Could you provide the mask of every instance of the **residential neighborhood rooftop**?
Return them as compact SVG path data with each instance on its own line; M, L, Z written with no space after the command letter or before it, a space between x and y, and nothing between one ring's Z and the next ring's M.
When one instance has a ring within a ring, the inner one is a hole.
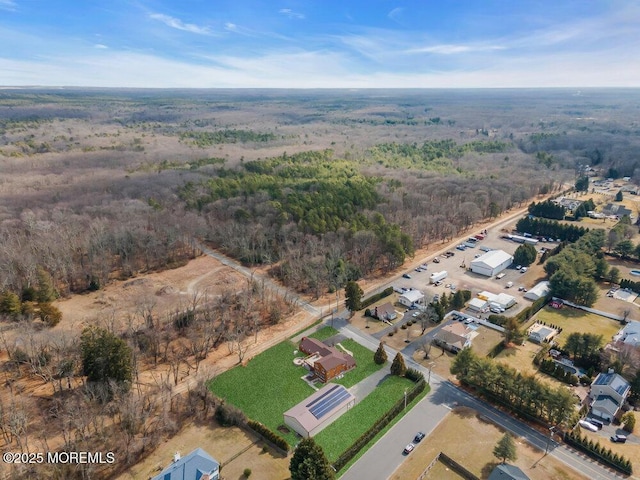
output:
M623 397L630 388L630 384L623 377L616 373L600 373L594 381L592 385L607 385Z

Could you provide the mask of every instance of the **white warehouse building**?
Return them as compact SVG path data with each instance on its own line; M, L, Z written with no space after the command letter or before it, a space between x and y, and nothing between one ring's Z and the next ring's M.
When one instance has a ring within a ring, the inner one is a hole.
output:
M513 256L502 250L492 250L482 255L478 258L472 261L470 265L471 271L488 277L494 276L512 264L513 260Z
M414 290L409 290L405 292L399 297L398 302L406 307L410 307L414 304L419 304L423 303L424 294L418 290L412 289Z

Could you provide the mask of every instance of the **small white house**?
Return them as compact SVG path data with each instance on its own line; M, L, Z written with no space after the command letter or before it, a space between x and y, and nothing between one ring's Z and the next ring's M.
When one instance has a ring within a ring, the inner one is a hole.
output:
M640 346L640 321L633 320L628 322L617 334L613 336L613 341L618 342L622 342L631 345L635 347Z
M489 277L496 275L513 263L513 256L502 250L492 250L471 261L470 266L472 272Z
M410 307L414 304L422 304L424 299L424 294L418 290L414 289L412 290L408 290L399 296L398 302L406 307Z
M542 281L537 284L527 292L525 293L524 298L534 301L538 300L540 298L544 297L548 295L550 291L550 282L546 281Z

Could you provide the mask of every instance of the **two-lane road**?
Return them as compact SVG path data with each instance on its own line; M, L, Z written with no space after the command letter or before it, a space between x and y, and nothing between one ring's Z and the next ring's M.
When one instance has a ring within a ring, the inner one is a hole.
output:
M466 406L474 409L492 422L511 432L515 436L521 438L542 451L549 445L550 449L549 454L592 480L606 480L627 478L612 470L608 469L570 448L556 442L524 423L474 397L445 379L435 374L406 356L405 361L408 367L418 369L431 378L431 392L424 398L379 440L341 477L343 480L382 479L388 478L400 465L405 458L402 452L405 445L410 442L417 431L421 430L429 435L454 406ZM380 341L361 331L340 319L335 321L335 328L374 352ZM385 345L389 358L393 358L397 352Z

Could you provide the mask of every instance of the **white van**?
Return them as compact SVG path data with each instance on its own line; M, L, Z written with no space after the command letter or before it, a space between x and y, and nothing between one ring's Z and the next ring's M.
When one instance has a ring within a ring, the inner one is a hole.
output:
M510 281L506 283L505 288L511 288L513 286L513 282L511 281Z
M496 279L500 279L504 277L507 274L503 273L499 273L496 277Z

